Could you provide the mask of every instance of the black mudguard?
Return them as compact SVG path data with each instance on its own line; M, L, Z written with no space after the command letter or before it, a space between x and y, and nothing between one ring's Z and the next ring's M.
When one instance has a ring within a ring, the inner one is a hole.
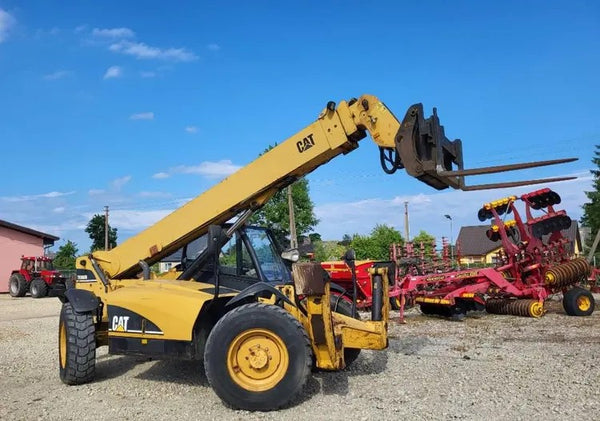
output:
M272 286L268 284L263 282L259 282L254 284L243 290L226 304L226 307L231 307L240 302L246 298L250 297L255 296L263 292L267 292L272 294L276 296L276 297L293 306L296 306L290 300L277 289Z
M63 296L59 297L63 303L70 302L75 312L80 313L87 313L95 311L99 305L99 300L92 292L79 289L71 288L66 290Z

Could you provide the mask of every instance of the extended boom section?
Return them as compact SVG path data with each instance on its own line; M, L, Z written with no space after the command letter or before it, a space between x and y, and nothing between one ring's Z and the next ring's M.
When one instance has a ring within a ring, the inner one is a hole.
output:
M140 259L151 265L205 233L210 224L222 224L247 209L258 209L277 192L337 156L356 149L359 141L369 135L380 148L382 169L392 175L396 170L405 168L408 174L439 190L450 187L465 190L502 187L565 180L571 177L469 186L464 181L465 176L512 170L573 161L568 159L465 170L463 165L462 144L459 139L451 141L445 135L444 127L440 125L436 110L431 117L425 119L422 103L410 106L402 122L375 96L365 94L359 98L338 103L329 102L316 121L309 125L152 226L110 251L96 251L93 255L109 278L131 278L138 272Z

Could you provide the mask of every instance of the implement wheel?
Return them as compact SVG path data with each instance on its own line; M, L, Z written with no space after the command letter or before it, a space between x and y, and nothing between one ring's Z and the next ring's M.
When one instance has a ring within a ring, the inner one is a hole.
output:
M234 408L265 411L277 409L289 403L305 386L310 372L312 351L308 337L303 327L291 314L279 307L260 303L253 303L238 307L221 318L212 330L207 340L204 357L206 375L211 386L223 402Z
M28 289L28 285L26 280L23 275L19 273L15 273L10 276L9 281L9 292L12 297L24 297Z
M66 384L72 385L86 383L92 380L95 375L95 358L96 354L95 327L91 313L80 314L74 311L71 304L68 302L63 305L60 316L59 325L59 373L61 381Z
M566 292L563 297L563 307L566 313L571 316L588 316L593 313L595 306L595 301L593 296L590 291L580 287L574 287Z

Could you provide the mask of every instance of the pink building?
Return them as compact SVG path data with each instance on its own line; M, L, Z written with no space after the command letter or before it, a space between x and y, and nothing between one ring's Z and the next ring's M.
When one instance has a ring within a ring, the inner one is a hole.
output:
M8 292L8 282L11 272L16 269L20 268L21 263L20 256L44 256L44 247L51 247L59 238L55 236L47 234L2 220L0 220L0 293Z

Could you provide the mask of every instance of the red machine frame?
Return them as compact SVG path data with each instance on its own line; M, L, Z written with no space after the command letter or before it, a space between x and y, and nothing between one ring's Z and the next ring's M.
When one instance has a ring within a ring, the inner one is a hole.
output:
M569 315L589 315L594 309L594 299L590 292L576 285L588 278L591 268L585 258L572 259L572 254L567 246L569 242L560 231L569 227L572 221L563 210L556 211L553 206L560 203L560 195L546 188L517 197L513 196L485 204L478 212L479 220L493 219L493 223L486 235L493 241L501 241L502 246L496 267L464 270L419 276L408 275L400 281L401 301L400 318L404 317L404 303L409 302L420 304L423 313L460 317L470 310L486 310L493 313L540 317L544 314L544 300L553 294L560 292L564 294L563 305ZM515 205L519 198L525 205L526 222L523 221ZM504 222L501 215L513 213L515 220ZM532 209L545 211L543 215L536 217L532 216ZM542 241L542 236L549 236L546 242Z

